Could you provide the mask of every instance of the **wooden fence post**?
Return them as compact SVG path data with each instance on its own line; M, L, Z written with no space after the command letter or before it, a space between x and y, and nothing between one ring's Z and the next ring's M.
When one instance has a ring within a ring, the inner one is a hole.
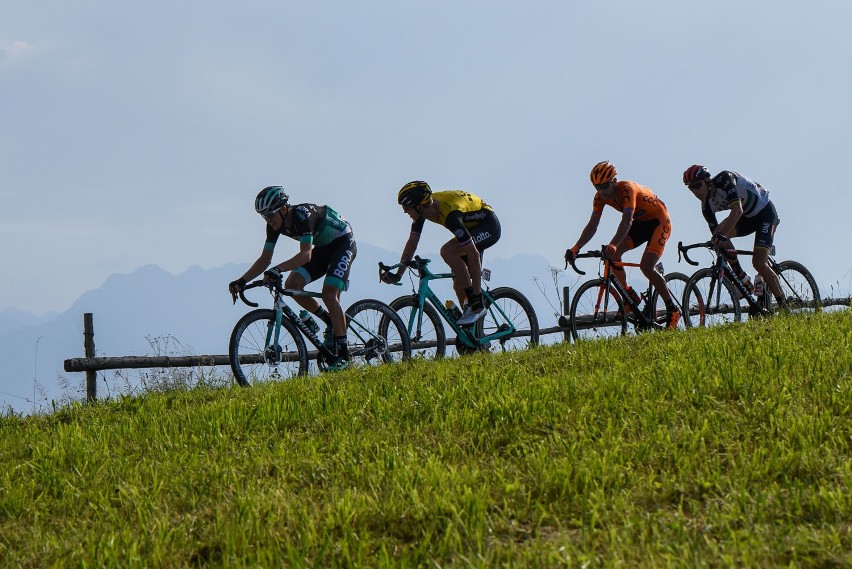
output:
M93 325L93 313L84 313L84 321L83 325L84 335L84 352L86 358L95 358L95 349ZM96 399L97 372L89 369L86 373L87 402L94 402Z

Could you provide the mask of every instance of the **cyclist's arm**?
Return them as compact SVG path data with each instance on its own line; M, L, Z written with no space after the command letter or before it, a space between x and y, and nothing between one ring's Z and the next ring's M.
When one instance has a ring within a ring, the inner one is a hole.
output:
M287 272L302 266L311 260L313 245L312 240L302 239L300 242L300 251L295 255L282 263L278 264L275 268L282 272Z
M621 221L611 241L611 243L617 246L621 243L628 234L633 220L633 208L625 208L623 212Z
M598 210L593 210L592 214L587 224L583 230L575 245L576 250L579 251L585 244L589 242L596 232L601 218L602 211Z
M251 281L263 273L271 263L273 254L273 250L264 248L260 256L244 274L241 278L248 282Z
M702 215L707 223L712 235L714 231L719 224L715 214L710 206L706 200L702 204Z
M399 261L404 264L413 259L415 253L420 239L420 233L416 233L412 230L404 247ZM399 267L396 272L396 276L401 276L405 269L405 267Z
M731 233L735 228L737 223L743 214L742 203L740 199L730 204L730 213L718 226L713 232L714 235L723 235L727 236L733 234Z

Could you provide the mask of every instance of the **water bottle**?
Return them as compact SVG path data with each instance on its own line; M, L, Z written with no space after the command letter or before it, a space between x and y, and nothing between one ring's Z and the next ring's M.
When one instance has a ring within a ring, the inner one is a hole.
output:
M457 306L453 300L448 300L445 302L445 306L451 317L452 321L457 321L462 315L461 310Z
M764 281L762 276L759 273L754 280L754 293L757 297L761 297L764 293Z
M300 319L313 334L317 334L319 330L319 326L312 316L304 309L300 311L299 316Z

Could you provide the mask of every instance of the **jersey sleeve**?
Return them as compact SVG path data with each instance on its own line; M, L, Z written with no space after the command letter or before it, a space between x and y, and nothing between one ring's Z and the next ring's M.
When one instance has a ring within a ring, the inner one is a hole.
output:
M736 176L733 172L727 171L721 171L714 179L714 183L715 187L719 188L724 192L726 204L729 206L738 202L742 203L742 199L737 192L737 181Z
M627 211L634 212L636 208L637 195L638 193L635 188L628 184L625 184L621 190L621 196L619 197L622 207L622 211Z
M602 215L603 209L606 204L605 200L603 200L597 193L593 199L592 210L593 216L599 217Z
M264 250L273 251L276 245L279 235L280 235L278 231L274 230L271 226L267 224L266 227L266 240L263 248Z
M420 218L412 222L411 228L411 232L417 235L421 235L425 222L425 218L421 217Z
M702 214L707 223L709 228L711 232L718 226L718 222L715 214L712 210L708 202L705 200L702 204Z
M300 205L293 208L294 223L293 221L294 237L301 243L312 243L316 229L317 221L317 216L311 215L311 211L305 206Z

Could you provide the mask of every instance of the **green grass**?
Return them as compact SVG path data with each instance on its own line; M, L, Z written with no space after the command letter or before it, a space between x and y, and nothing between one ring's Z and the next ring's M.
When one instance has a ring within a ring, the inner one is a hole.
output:
M657 334L577 345L552 346L504 356L485 355L351 371L258 388L176 391L89 406L77 405L46 416L0 418L0 565L7 566L395 566L852 566L852 311L806 317L785 317L717 329Z

